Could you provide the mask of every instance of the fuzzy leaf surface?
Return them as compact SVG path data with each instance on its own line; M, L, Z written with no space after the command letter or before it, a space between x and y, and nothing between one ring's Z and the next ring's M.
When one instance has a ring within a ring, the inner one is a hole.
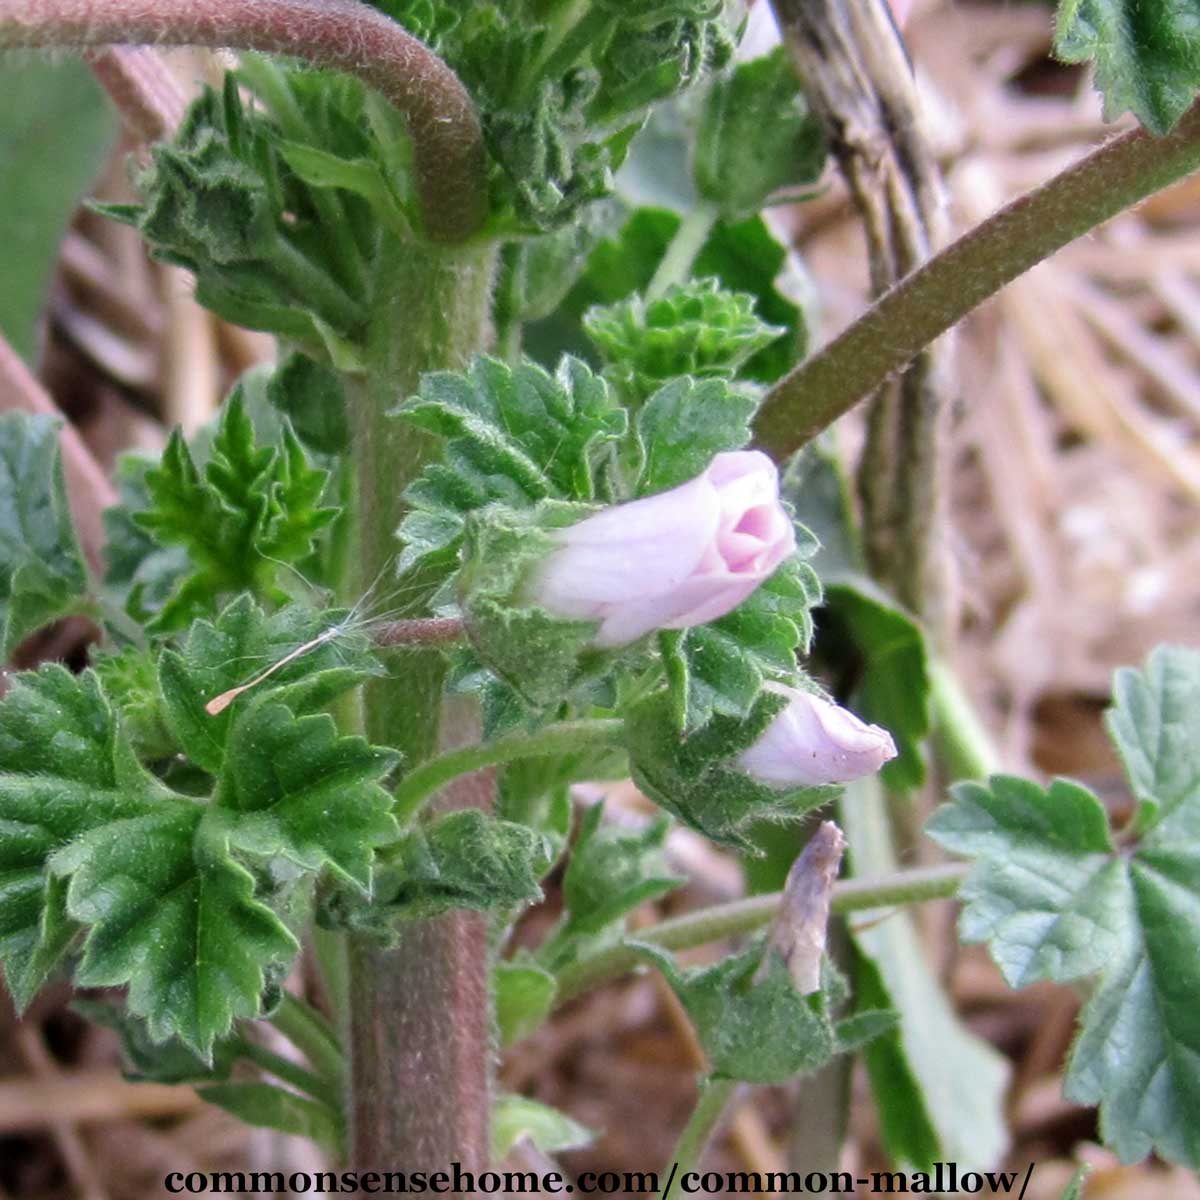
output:
M446 463L430 466L406 493L413 509L401 525L400 535L406 544L399 563L402 571L429 557L445 562L458 548L467 514L495 500L512 507L528 508L541 499L593 500L598 494L597 463L604 447L624 435L627 418L604 382L579 360L566 356L553 376L528 360L515 368L483 356L466 372L435 372L423 378L420 392L395 409L396 415L446 438Z
M156 790L154 780L140 768L93 673L74 676L58 665L46 665L37 671L13 675L8 693L0 705L0 956L8 986L19 1008L26 1006L60 960L79 929L67 916L63 883L48 868L53 855L88 832L143 812Z
M1121 742L1132 784L1152 822L1132 848L1115 853L1103 804L1084 788L1057 780L1047 792L1024 781L995 776L989 786L959 784L952 803L936 812L928 830L942 845L978 859L966 886L962 930L964 940L986 941L1009 981L1024 984L1043 977L1063 981L1096 974L1099 981L1082 1014L1065 1086L1066 1095L1077 1102L1099 1104L1102 1135L1124 1161L1136 1161L1151 1153L1194 1167L1200 1164L1200 1134L1192 1117L1200 1104L1200 1009L1193 1003L1200 977L1200 795L1185 748L1174 739L1195 720L1192 706L1200 691L1200 652L1161 646L1141 672L1122 674L1111 726ZM1145 756L1148 745L1184 751L1179 763Z
M78 610L83 603L88 583L66 496L58 445L58 422L44 416L13 412L0 415L0 658L6 659L22 639L62 616Z
M1060 0L1054 51L1062 61L1073 63L1095 60L1096 84L1103 93L1106 119L1112 120L1125 111L1131 111L1154 133L1165 134L1184 113L1200 90L1200 21L1192 0L1166 0L1162 3L1141 3L1137 0Z

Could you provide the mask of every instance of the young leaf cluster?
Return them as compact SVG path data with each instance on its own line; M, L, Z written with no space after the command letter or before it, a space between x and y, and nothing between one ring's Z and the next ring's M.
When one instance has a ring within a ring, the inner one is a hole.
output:
M1068 1099L1100 1106L1101 1134L1125 1161L1135 1161L1154 1151L1171 1161L1200 1166L1200 1136L1193 1118L1200 1100L1200 1014L1194 1001L1200 980L1200 656L1195 650L1163 646L1153 653L1142 671L1119 671L1109 725L1140 808L1132 829L1116 834L1102 803L1089 789L1062 779L1045 788L1015 777L994 776L988 784L959 784L952 803L936 812L927 832L945 847L978 860L963 890L962 938L986 943L1011 986L1023 986L1044 978L1061 983L1096 975L1098 983L1083 1010L1064 1088Z

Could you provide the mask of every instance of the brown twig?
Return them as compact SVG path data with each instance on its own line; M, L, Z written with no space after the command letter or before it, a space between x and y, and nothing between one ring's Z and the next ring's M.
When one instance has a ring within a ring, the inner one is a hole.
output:
M485 157L480 123L467 90L444 62L379 10L353 0L207 0L0 0L0 47L27 48L132 45L232 47L298 56L318 66L345 71L378 90L405 116L414 144L416 185L427 235L438 241L461 241L477 231L486 216Z
M877 296L924 263L944 239L943 191L935 159L922 132L911 69L885 0L772 0L788 49L811 103L822 119L834 155L862 221L868 246L872 287ZM882 384L873 396L858 483L863 506L865 545L872 572L933 626L947 629L945 559L938 553L948 380L944 348L934 344L923 349L898 378Z
M67 422L52 398L4 338L0 335L0 411L19 411L52 417L61 421L60 442L66 485L84 556L94 572L101 574L104 568L102 553L105 537L101 518L103 510L117 504L118 498L115 490L73 426Z

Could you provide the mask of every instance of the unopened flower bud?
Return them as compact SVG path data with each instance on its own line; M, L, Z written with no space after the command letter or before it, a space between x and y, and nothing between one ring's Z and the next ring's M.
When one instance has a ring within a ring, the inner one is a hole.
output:
M656 629L679 629L710 622L733 610L776 570L795 548L793 524L779 501L777 469L767 456L757 451L720 452L701 475L668 491L613 507L553 534L557 543L532 580L530 599L555 616L572 620L599 621L596 646L613 647L627 644Z
M766 689L789 698L789 702L752 746L742 752L737 761L741 769L767 785L792 788L844 783L876 772L898 753L891 735L881 727L865 723L848 710L808 692L775 683L767 683Z

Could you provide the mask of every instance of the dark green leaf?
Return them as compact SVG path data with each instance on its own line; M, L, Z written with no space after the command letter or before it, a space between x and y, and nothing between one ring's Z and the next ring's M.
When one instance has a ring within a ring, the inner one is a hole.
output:
M50 868L59 876L70 876L66 908L72 918L90 927L76 978L81 987L128 986L128 1009L146 1020L152 1040L177 1037L207 1061L215 1041L229 1033L235 1019L258 1017L265 988L294 958L298 943L276 915L254 897L254 879L228 855L227 838L220 822L207 817L203 806L181 799L161 798L141 815L107 820L55 854Z
M698 193L717 207L728 220L738 221L755 215L771 194L789 185L815 182L821 175L827 154L821 124L806 104L783 45L766 55L740 64L714 81L705 94L697 131L693 168Z
M99 173L117 132L113 112L84 64L69 59L57 63L15 59L8 53L0 70L4 101L0 116L0 208L5 218L4 284L0 291L0 332L28 362L35 357L37 326L59 246L73 210Z
M335 455L344 451L350 442L345 393L340 377L329 367L297 352L286 357L271 374L266 393L271 404L289 418L297 435L310 450L320 454Z
M318 613L295 604L268 617L249 596L241 596L228 605L214 621L195 621L179 650L164 650L159 661L159 676L167 726L191 760L214 775L222 770L229 735L238 714L269 691L299 713L321 709L340 694L380 669L370 654L369 642L358 632L340 627L345 610ZM206 705L230 689L245 684L275 666L272 674L214 716L206 710Z
M47 665L35 673L16 674L0 707L0 954L9 988L19 1009L25 1007L60 960L79 928L66 917L63 883L52 876L47 865L54 854L88 832L142 812L157 789L153 780L139 766L92 672L75 677L59 666Z
M66 496L58 445L58 423L48 418L14 412L0 415L0 659L7 659L18 643L31 633L84 605L87 579Z
M281 855L310 871L326 868L368 893L371 887L373 848L395 841L399 829L390 813L391 797L379 784L398 762L398 754L370 745L360 737L339 736L333 719L326 713L298 718L284 705L265 700L246 708L237 718L228 738L227 767L214 794L214 803L238 813L229 830L230 841L240 849L268 858Z
M1060 0L1054 51L1065 62L1095 61L1096 83L1104 95L1105 116L1110 121L1126 110L1132 111L1153 133L1166 133L1191 104L1200 86L1200 26L1194 6L1188 1L1143 4L1137 0Z

